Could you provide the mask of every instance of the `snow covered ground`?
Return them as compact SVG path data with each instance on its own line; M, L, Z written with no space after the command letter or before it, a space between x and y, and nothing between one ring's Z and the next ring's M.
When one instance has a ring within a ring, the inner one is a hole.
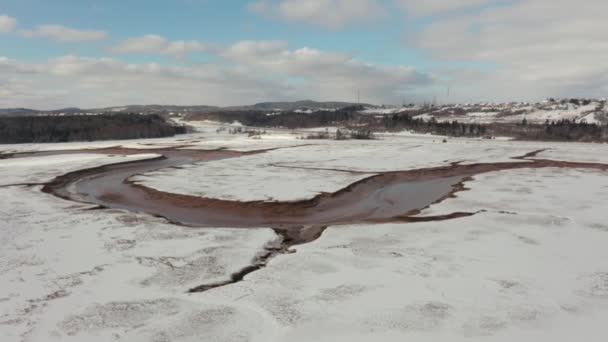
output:
M88 142L47 143L17 144L0 144L0 152L5 153L9 153L31 151L73 150L99 148L106 148L120 146L128 148L149 149L185 145L197 142L201 134L188 134L170 138L143 139L133 140L118 140L110 141Z
M469 186L473 189L428 210L425 215L484 209L488 211L476 216L452 221L412 224L363 225L331 228L318 241L297 248L297 253L275 259L269 267L251 275L245 282L204 294L230 302L246 293L253 293L238 301L271 312L280 329L276 330L275 340L306 341L402 341L406 340L425 341L602 341L606 339L605 323L608 317L608 229L602 204L608 199L608 177L603 173L572 170L521 170L513 172L500 172L478 177Z
M136 183L167 192L229 200L252 201L291 201L309 199L322 192L335 192L361 179L371 176L372 174L357 174L325 170L311 170L295 169L269 165L267 158L246 157L203 163L178 169L165 169L130 178ZM290 149L292 154L296 150Z
M381 140L369 141L315 141L312 145L286 148L239 158L214 161L187 166L179 169L165 169L130 178L136 183L167 192L221 199L248 201L291 201L311 198L322 192L334 192L356 181L380 172L404 170L443 166L456 161L465 164L489 162L513 162L512 157L520 156L532 151L551 148L537 156L537 158L586 162L608 162L608 145L522 142L458 139L443 143L437 137L399 136L387 136ZM234 146L238 148L242 145L238 143Z
M160 155L154 154L142 154L127 156L110 156L106 155L81 153L77 154L36 157L28 157L13 159L0 160L0 186L15 184L45 183L60 175L79 170L95 167L102 165L155 158Z
M185 294L189 288L228 279L230 274L248 265L276 236L271 229L184 228L147 215L115 210L88 210L90 206L61 200L40 192L40 187L0 186L0 335L3 341L340 341L605 341L608 337L605 326L608 317L608 231L604 205L608 200L608 174L599 171L552 169L520 169L480 175L466 185L471 189L426 210L421 215L440 215L461 211L481 213L471 217L439 222L329 227L320 239L272 259L267 267L247 276L243 282L195 294ZM208 125L200 132L186 137L194 148L228 148L249 150L282 147L266 153L146 174L141 180L147 185L171 191L234 199L289 200L310 197L321 191L333 191L366 175L343 171L375 172L446 165L452 162L498 162L539 149L551 148L536 158L608 163L608 145L497 141L441 138L429 136L387 135L376 141L313 141L313 146L282 130L261 140L218 132ZM45 182L64 172L137 158L153 157L149 154L129 157L79 154L67 156L0 160L0 178L4 184ZM53 149L50 145L0 146L2 151ZM184 137L145 142L170 146L182 144ZM86 143L87 147L120 145L125 143Z
M65 201L41 193L38 188L6 187L0 189L2 204L0 208L0 289L0 335L3 341L109 341L123 338L129 341L164 341L182 340L220 331L221 325L212 326L211 322L229 314L232 310L226 306L200 303L203 299L185 295L188 289L205 283L228 280L230 274L249 264L266 243L277 238L271 230L197 229L183 228L146 215L117 211L87 211L88 206ZM142 335L136 340L132 334Z

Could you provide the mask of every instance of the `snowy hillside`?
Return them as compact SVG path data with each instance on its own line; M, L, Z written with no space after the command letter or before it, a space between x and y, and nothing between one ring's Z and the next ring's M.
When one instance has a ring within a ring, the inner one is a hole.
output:
M398 107L388 108L368 108L360 113L383 115L407 112L412 113L417 118L428 120L433 118L439 121L455 121L466 123L492 123L496 122L507 123L519 123L525 119L528 123L544 123L548 120L553 121L566 120L599 124L608 122L608 107L605 100L566 99L560 100L549 99L541 103L504 103L496 104L492 103L425 106Z

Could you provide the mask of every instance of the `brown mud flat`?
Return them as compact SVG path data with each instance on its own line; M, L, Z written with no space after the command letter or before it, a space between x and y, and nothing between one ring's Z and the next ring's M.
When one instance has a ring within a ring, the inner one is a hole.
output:
M471 216L477 214L464 212L440 216L422 217L418 216L422 210L466 190L465 182L472 180L473 176L489 172L518 169L563 168L590 169L608 171L608 164L559 161L532 158L544 150L535 151L515 158L513 162L467 164L453 163L448 166L391 172L379 172L333 193L323 193L309 200L289 202L266 202L262 201L244 202L223 200L163 192L128 181L131 176L161 169L208 161L263 153L270 150L243 152L224 150L189 150L179 146L171 148L135 149L117 147L89 150L54 151L13 154L9 158L29 157L74 153L95 153L125 155L152 153L162 155L156 158L113 164L69 173L58 177L43 187L43 191L65 199L98 205L103 208L114 208L146 213L164 218L173 223L195 227L249 228L270 227L282 238L278 244L267 248L251 265L232 275L230 280L221 283L204 285L191 289L190 292L200 292L241 281L246 275L265 266L268 260L278 254L290 252L291 247L316 240L327 226L363 223L414 222L425 222L447 220Z

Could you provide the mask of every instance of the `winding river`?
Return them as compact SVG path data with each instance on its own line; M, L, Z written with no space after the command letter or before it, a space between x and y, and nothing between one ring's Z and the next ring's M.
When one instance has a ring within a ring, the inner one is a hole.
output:
M442 216L428 217L419 216L421 211L431 205L453 196L459 191L465 190L464 183L475 175L495 171L528 168L568 168L608 170L608 164L559 161L532 158L542 151L537 151L513 158L513 162L499 163L480 163L464 165L454 163L448 166L391 172L381 172L352 184L337 192L319 195L309 200L290 202L240 202L168 193L132 183L129 179L135 175L162 169L215 160L269 152L265 150L246 152L223 150L204 151L180 148L138 149L115 147L98 149L36 152L4 155L5 158L33 157L64 154L87 153L130 155L145 153L153 153L161 156L156 158L108 165L72 172L58 177L43 186L43 191L65 199L98 205L103 208L113 208L146 213L167 219L172 223L196 227L250 228L259 227L272 227L281 237L280 245L268 248L253 264L234 274L230 280L224 283L203 285L190 291L198 292L240 281L247 274L264 266L267 260L277 254L286 252L291 246L312 241L319 237L327 226L362 223L413 222L444 220L474 215L475 213L460 212Z

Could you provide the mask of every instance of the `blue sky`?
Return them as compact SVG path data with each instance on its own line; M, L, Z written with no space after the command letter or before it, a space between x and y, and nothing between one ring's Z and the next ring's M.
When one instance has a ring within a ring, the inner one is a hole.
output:
M599 96L606 90L596 75L604 80L604 67L590 68L606 51L590 48L595 38L599 45L606 30L605 21L591 10L605 11L604 1L590 0L584 22L597 28L590 32L569 15L577 7L565 0L368 0L246 0L224 1L200 0L96 0L3 0L0 4L0 56L4 72L0 79L0 106L31 106L48 107L64 105L94 106L127 103L151 103L159 100L180 104L240 104L266 100L292 100L304 98L350 100L358 89L368 102L397 104L404 98L418 103L438 97L443 101L530 99L567 94ZM448 86L455 88L453 98L441 98ZM572 44L561 44L564 36L571 37ZM102 98L87 95L94 89ZM589 44L578 44L584 38Z
M11 56L33 61L40 60L63 53L78 53L96 56L104 55L104 47L128 38L152 33L161 35L172 40L197 40L221 43L230 43L242 40L288 40L292 46L306 46L320 49L345 51L375 63L405 63L426 68L430 61L419 51L409 48L402 42L406 28L415 29L425 23L423 19L406 22L393 6L381 20L347 25L339 29L328 30L324 28L300 23L287 24L283 21L252 13L248 7L251 1L243 0L228 1L194 0L148 1L136 0L124 1L116 0L94 1L56 0L51 3L47 0L4 0L0 10L18 18L21 26L28 27L49 23L60 23L65 26L85 29L104 30L109 32L108 40L97 44L75 44L59 46L43 40L24 41L18 37L4 37L6 49L12 52ZM150 56L130 56L133 61L149 61Z

